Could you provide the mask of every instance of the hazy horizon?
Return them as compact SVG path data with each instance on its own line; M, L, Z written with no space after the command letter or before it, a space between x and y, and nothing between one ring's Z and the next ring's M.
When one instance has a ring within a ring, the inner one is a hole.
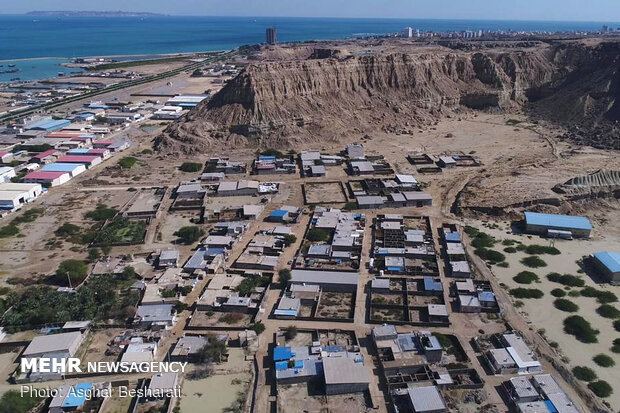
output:
M173 3L162 0L134 0L129 7L126 0L108 0L103 7L90 7L81 0L24 0L4 5L2 14L22 14L34 11L77 11L155 13L174 16L219 17L264 17L327 18L360 18L446 20L482 20L596 22L620 22L620 3L616 0L595 0L587 4L580 0L522 0L518 2L510 2L495 0L435 0L432 4L415 0L392 0L388 2L378 2L374 0L343 0L336 3L331 0L316 0L311 3L293 0L229 0L225 3L213 0L178 0Z

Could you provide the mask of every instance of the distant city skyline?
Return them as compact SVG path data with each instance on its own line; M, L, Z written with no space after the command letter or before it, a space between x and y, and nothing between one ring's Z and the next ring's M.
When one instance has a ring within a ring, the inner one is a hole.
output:
M365 0L317 0L310 2L295 0L229 0L225 2L213 0L179 0L172 2L165 0L108 0L104 3L86 2L82 0L22 0L18 2L6 2L2 8L2 14L20 14L35 10L102 11L147 12L175 15L273 17L391 18L436 19L514 20L585 21L620 22L620 0L594 0L586 3L582 0L436 0L432 2L413 0L391 0L387 1Z

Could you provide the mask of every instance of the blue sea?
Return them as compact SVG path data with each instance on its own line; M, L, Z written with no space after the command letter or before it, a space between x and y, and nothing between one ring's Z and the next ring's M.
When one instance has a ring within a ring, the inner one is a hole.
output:
M0 66L0 71L7 70L7 64L13 64L22 72L0 75L0 82L17 77L26 80L42 79L56 76L59 71L72 72L59 65L74 57L101 56L153 55L170 53L225 50L248 44L256 44L264 41L266 27L276 26L278 30L278 41L282 42L350 38L364 35L393 33L409 26L423 31L474 30L507 30L596 31L604 24L616 28L619 23L607 22L485 21L465 20L368 19L317 18L225 17L188 17L182 16L142 17L63 17L16 15L0 15Z

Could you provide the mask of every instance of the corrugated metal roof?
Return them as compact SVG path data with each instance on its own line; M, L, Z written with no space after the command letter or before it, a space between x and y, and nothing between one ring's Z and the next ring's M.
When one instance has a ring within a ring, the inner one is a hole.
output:
M613 273L620 272L620 254L615 252L604 251L602 252L598 252L593 254L596 260L597 260L611 272Z
M588 218L580 216L561 215L553 214L548 214L532 212L525 212L525 216L526 224L532 225L561 228L579 229L586 230L591 230L592 226Z

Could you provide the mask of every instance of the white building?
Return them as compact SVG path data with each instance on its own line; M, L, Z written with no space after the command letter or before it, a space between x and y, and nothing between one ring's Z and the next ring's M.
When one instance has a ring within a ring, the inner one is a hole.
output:
M0 183L9 182L11 178L16 176L16 174L14 168L10 167L0 167Z

